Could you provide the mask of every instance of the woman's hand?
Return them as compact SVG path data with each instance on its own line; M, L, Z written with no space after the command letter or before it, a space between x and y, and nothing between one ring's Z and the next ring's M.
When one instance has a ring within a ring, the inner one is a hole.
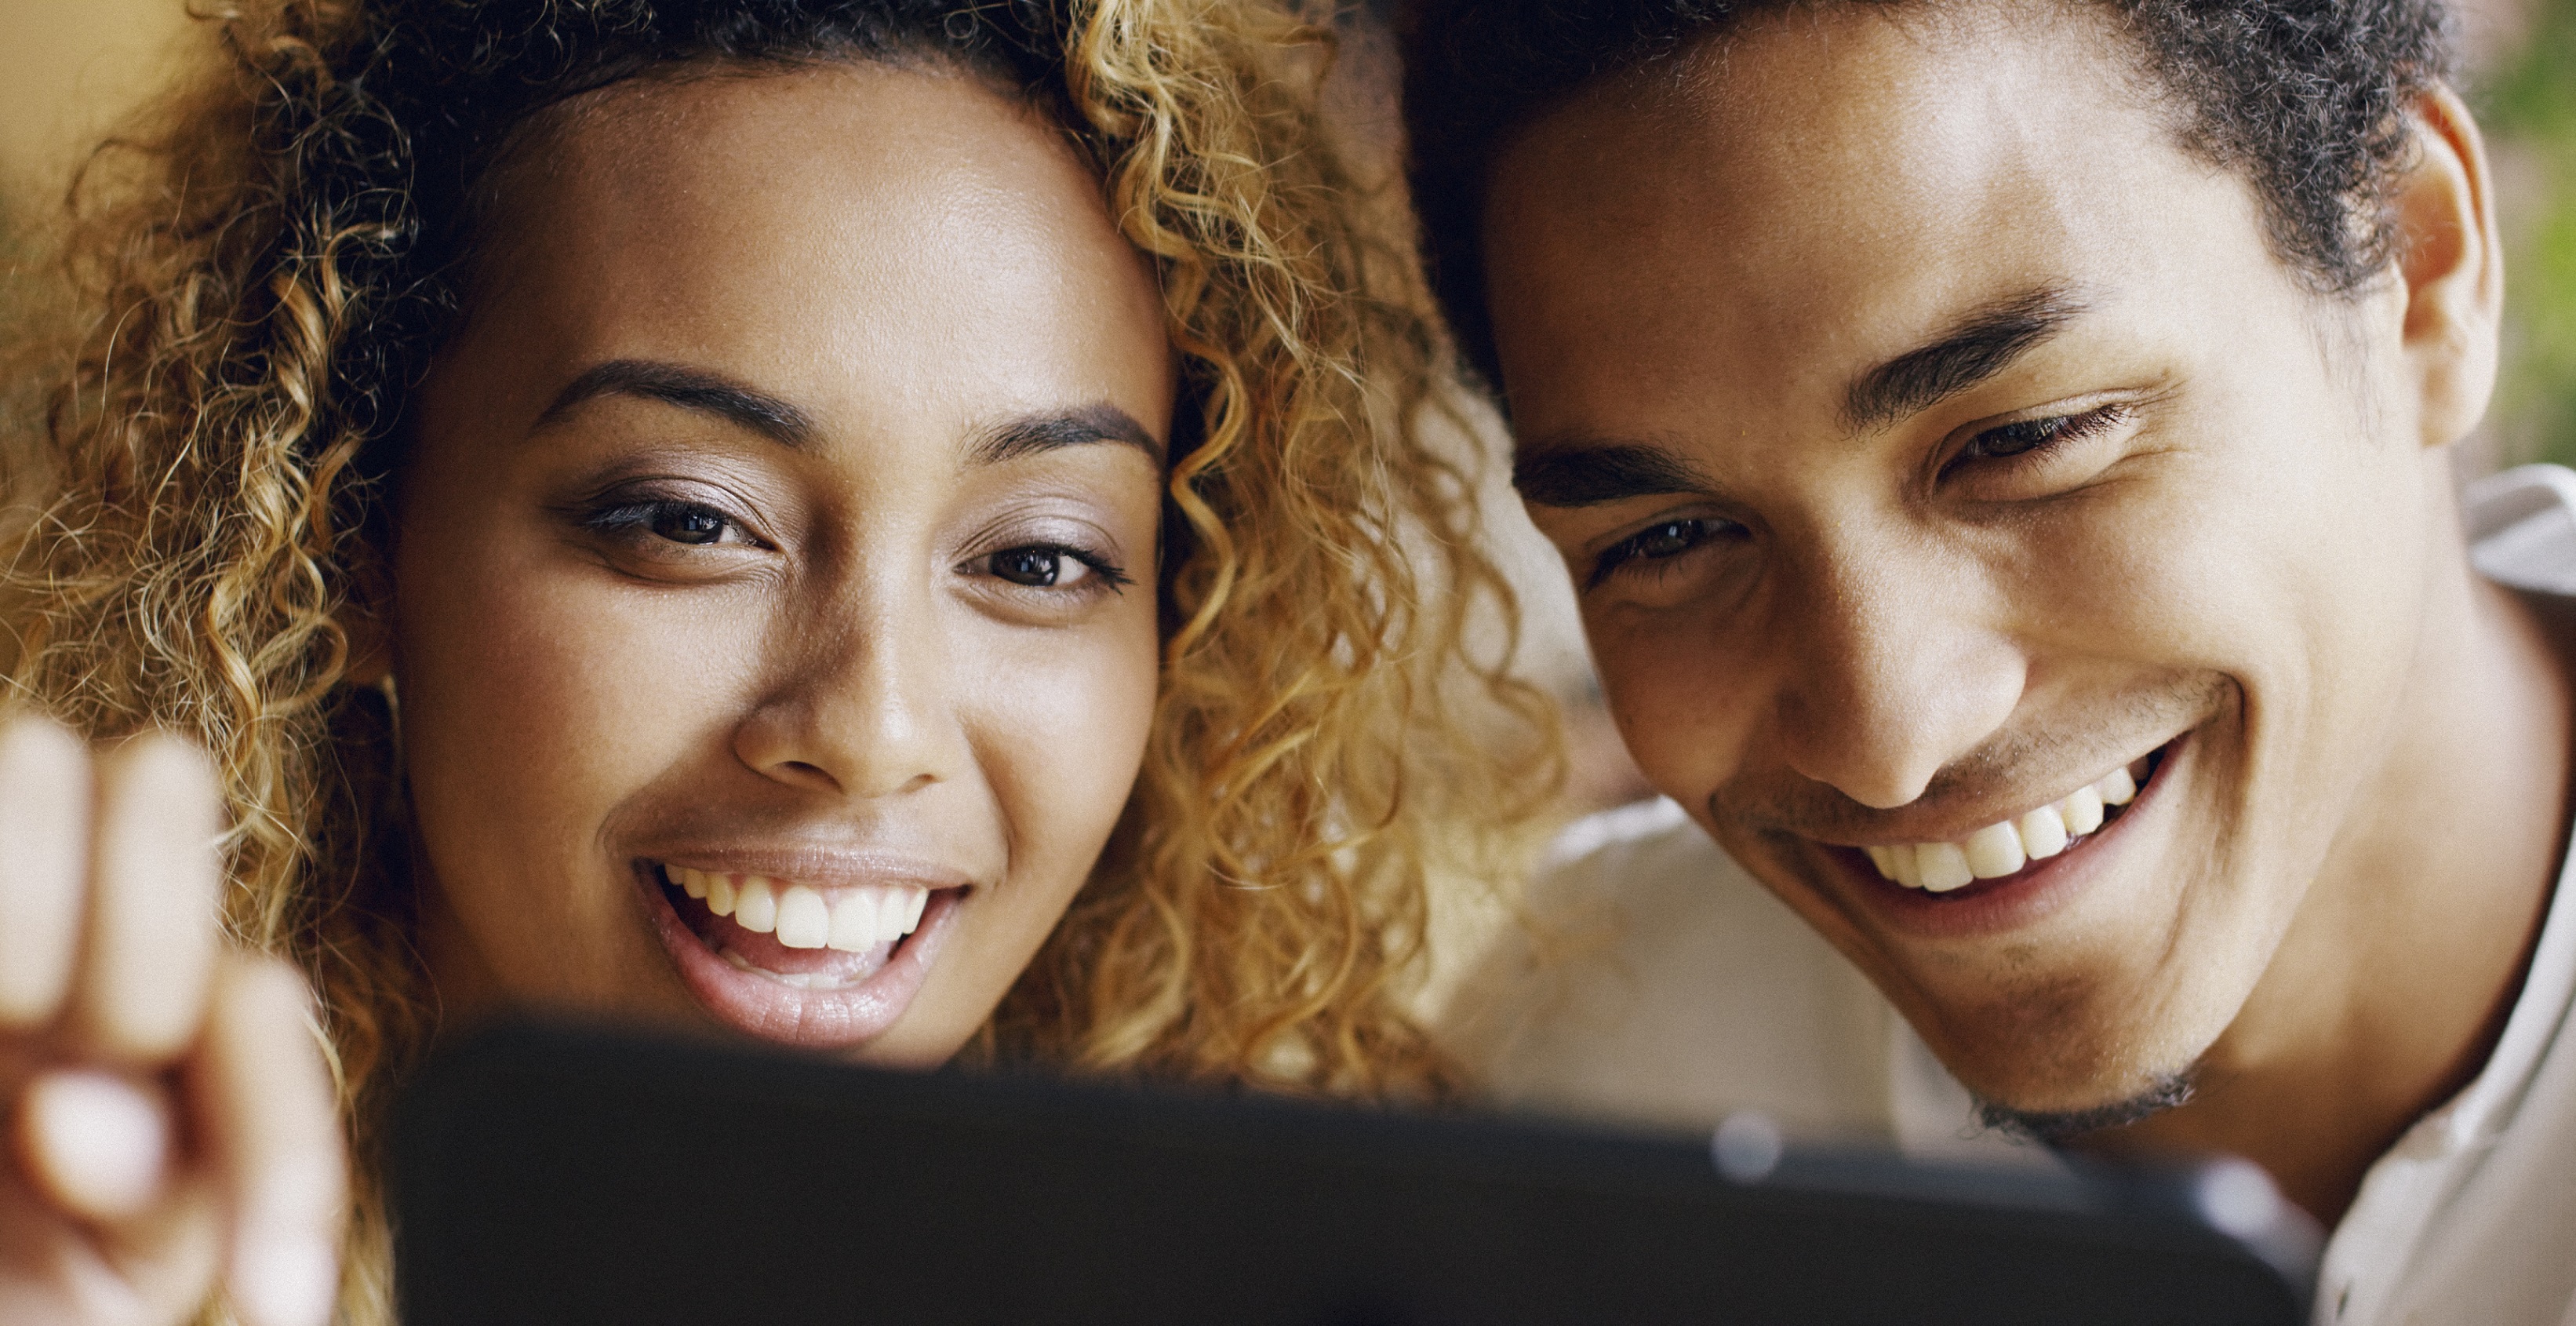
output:
M0 1118L6 1118L7 1154L0 1162L0 1320L18 1326L182 1323L193 1317L220 1284L236 1314L252 1326L322 1326L331 1315L347 1183L333 1088L311 1033L306 984L288 965L229 946L218 931L220 799L203 756L177 739L151 735L95 754L58 725L0 715Z

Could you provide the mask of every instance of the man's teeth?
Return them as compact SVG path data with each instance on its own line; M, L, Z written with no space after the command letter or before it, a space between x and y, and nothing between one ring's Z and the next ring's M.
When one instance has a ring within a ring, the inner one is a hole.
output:
M1906 887L1937 893L1958 889L1977 879L1997 878L2021 870L2029 861L2054 856L2067 848L2073 840L2100 829L2107 809L2133 801L2139 789L2125 765L2062 799L2013 819L1988 826L1959 841L1864 848L1881 875Z
M864 952L880 944L896 941L916 929L926 906L928 889L912 886L868 886L826 889L757 875L731 875L664 866L665 876L691 898L704 901L711 912L755 933L774 933L782 947Z

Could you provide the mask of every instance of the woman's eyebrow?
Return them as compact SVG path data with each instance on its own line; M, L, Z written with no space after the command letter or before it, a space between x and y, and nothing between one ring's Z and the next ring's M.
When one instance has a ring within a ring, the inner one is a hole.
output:
M1107 442L1126 444L1142 450L1159 468L1164 462L1164 447L1132 416L1112 405L1098 403L1056 413L1035 413L1010 419L985 430L970 452L975 464L990 465L1064 447Z
M585 371L564 388L536 421L540 430L585 401L604 395L630 395L716 416L791 448L802 449L811 442L814 430L810 419L794 405L716 374L661 361L623 359L607 361Z

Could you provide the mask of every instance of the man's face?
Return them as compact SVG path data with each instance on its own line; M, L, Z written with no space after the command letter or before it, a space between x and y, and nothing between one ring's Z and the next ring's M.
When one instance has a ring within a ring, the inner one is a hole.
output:
M1878 983L1972 1090L2025 1111L2086 1111L2128 1099L2199 1059L2256 989L2392 726L2432 574L2456 565L2443 460L2420 444L2419 404L2391 372L2406 321L2402 283L2346 301L2316 297L2269 247L2253 188L2190 153L2115 33L2085 6L1833 9L1760 23L1683 61L1587 93L1536 123L1499 161L1487 219L1492 302L1525 499L1573 573L1614 714L1648 777ZM2123 771L2142 789L2094 822L2087 798L2118 801Z

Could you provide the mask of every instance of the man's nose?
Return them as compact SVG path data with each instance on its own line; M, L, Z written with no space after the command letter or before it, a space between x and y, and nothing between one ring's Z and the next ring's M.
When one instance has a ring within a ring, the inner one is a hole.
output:
M904 794L957 775L967 744L951 702L935 607L924 593L879 588L806 618L777 655L773 681L735 732L735 751L747 766L778 782L857 800Z
M1976 565L1915 549L1828 564L1786 598L1793 604L1780 639L1787 650L1778 718L1789 766L1867 806L1886 810L1918 800L1941 769L1975 749L2007 722L2025 686L2027 660L2011 638L1992 622L1990 586Z

